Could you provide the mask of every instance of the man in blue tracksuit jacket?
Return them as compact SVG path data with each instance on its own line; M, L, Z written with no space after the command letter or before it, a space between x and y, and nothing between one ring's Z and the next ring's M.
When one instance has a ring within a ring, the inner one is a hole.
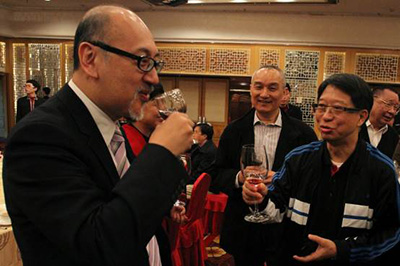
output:
M284 256L281 260L282 265L301 265L305 262L313 265L398 265L391 259L394 255L394 247L398 248L400 239L400 197L399 186L391 159L358 137L359 130L366 120L373 103L372 93L367 84L358 76L349 74L338 74L330 77L321 84L318 90L318 103L314 105L314 113L323 141L318 141L296 148L286 156L284 166L274 175L272 183L268 187L263 184L256 186L246 183L243 187L243 200L249 204L259 203L264 204L264 211L268 214L270 223L283 222L285 227L285 247Z

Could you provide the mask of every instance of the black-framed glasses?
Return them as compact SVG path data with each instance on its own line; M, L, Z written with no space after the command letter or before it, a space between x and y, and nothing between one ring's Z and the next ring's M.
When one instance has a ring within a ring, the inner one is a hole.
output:
M316 104L313 104L312 107L313 107L313 111L318 114L322 114L326 112L328 108L330 108L333 115L339 115L345 112L350 113L355 113L362 110L363 109L355 108L351 108L335 105Z
M400 110L400 105L399 105L392 103L389 102L377 96L374 96L374 98L382 102L387 109L389 109L389 110L393 108L394 109L396 114L398 114Z
M87 42L102 49L108 52L110 52L119 55L124 56L137 61L137 65L140 70L145 72L149 72L154 68L155 68L157 73L160 73L164 65L164 61L158 61L148 56L138 56L134 54L125 51L109 45L104 43L100 41L89 41Z

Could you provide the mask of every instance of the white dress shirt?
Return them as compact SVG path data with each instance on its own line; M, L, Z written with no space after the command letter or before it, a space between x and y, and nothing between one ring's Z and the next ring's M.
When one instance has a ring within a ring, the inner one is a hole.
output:
M114 161L115 166L117 166L110 144L115 131L116 123L94 103L82 92L72 80L67 83L75 93L82 101L86 107L93 118L103 138ZM162 266L161 261L158 243L156 238L154 235L149 242L146 247L149 255L149 261L151 266Z
M386 125L380 129L375 129L369 120L366 123L366 125L370 141L370 144L375 147L377 147L378 146L383 134L385 134L386 133L388 129L388 125Z

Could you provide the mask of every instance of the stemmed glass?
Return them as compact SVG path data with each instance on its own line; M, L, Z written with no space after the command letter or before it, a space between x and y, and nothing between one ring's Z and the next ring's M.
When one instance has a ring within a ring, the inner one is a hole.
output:
M256 186L262 182L267 178L269 168L266 150L264 146L255 146L252 144L247 144L242 147L240 162L241 170L243 175L247 182ZM258 204L255 204L254 207L250 214L246 215L244 218L247 222L258 223L266 222L267 218L264 214L259 212L258 208Z
M165 119L173 112L177 112L186 113L187 109L186 103L183 97L183 95L180 89L177 88L170 91L168 91L155 98L154 100L159 110L159 112L163 119Z
M159 113L164 120L168 118L171 113L176 112L186 113L187 109L186 101L185 101L181 90L177 88L170 91L168 91L155 98L154 101L159 111ZM191 158L189 153L183 153L178 156L178 158L189 175L190 175L191 171ZM184 202L178 199L175 205L180 205L185 206Z

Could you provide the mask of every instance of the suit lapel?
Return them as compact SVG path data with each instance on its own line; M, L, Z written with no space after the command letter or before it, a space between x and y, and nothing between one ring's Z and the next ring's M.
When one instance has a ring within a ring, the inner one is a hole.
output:
M293 145L291 143L299 137L299 135L298 131L294 128L290 122L290 120L287 115L282 111L281 110L282 118L282 129L279 138L275 154L274 166L271 168L276 171L276 166L279 165L283 165L284 158L286 155L290 150Z
M112 182L114 184L119 180L119 176L112 159L110 153L98 128L94 120L86 107L76 94L72 90L68 85L65 85L56 96L64 103L69 112L71 116L75 121L80 131L87 137L88 145L93 153L94 153L101 163Z
M242 133L241 137L242 139L241 143L243 144L241 145L250 144L254 144L254 124L253 126L254 120L255 110L253 107L248 114L244 117L242 127L240 131Z
M370 143L370 140L366 124L364 123L361 127L361 129L359 135L359 136L367 142Z

